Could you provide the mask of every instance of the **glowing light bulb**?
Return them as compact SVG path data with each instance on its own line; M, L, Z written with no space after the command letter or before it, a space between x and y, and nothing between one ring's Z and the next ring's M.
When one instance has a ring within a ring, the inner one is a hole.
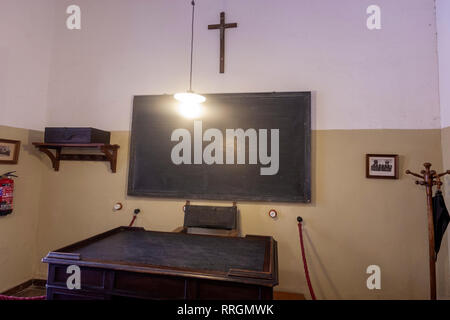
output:
M174 98L180 102L179 108L179 113L185 117L190 119L199 118L202 114L202 108L201 103L207 101L205 97L195 93L191 92L186 92L184 93L178 93L174 95Z
M179 113L183 116L187 118L192 119L199 118L202 114L202 107L200 104L192 103L181 103L178 108Z

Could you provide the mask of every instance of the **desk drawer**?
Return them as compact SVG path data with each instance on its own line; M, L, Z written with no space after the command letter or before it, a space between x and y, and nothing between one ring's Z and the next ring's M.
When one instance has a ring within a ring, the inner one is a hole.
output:
M80 267L81 271L81 285L82 289L90 288L97 289L105 289L105 270L99 269L86 268ZM49 279L49 284L54 285L66 287L66 283L68 278L72 274L67 274L67 270L68 266L64 265L50 265L49 275L53 275Z
M66 290L58 288L53 288L47 287L47 300L74 300L78 301L87 300L89 301L94 300L106 300L110 297L100 294L95 294L88 292L82 291Z
M150 299L185 299L185 279L174 277L160 276L148 274L144 274L125 272L116 272L114 282L113 291L120 292L128 292Z
M215 281L209 281L199 280L196 284L196 294L195 299L202 300L257 300L261 299L262 292L260 287L251 285L245 285L225 282ZM270 290L272 288L267 288Z

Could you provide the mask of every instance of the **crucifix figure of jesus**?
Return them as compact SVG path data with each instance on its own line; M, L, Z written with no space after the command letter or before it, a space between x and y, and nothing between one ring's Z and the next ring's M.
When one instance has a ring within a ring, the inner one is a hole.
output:
M210 30L219 29L220 31L220 73L224 73L225 71L225 30L228 28L237 28L237 23L225 23L225 12L221 12L220 15L220 24L208 25L208 29Z

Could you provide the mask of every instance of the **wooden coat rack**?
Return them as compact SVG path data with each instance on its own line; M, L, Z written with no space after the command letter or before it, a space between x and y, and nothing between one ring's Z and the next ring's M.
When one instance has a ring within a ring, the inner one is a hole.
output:
M436 300L436 266L435 266L437 257L435 251L435 236L434 232L433 209L433 186L437 185L435 186L440 190L442 183L440 178L450 173L450 169L445 172L438 175L435 170L431 170L432 163L424 163L425 170L422 170L420 175L409 170L406 170L406 174L410 174L422 180L416 180L416 185L421 185L426 187L427 201L428 230L429 238L429 252L430 286L430 296L431 300Z

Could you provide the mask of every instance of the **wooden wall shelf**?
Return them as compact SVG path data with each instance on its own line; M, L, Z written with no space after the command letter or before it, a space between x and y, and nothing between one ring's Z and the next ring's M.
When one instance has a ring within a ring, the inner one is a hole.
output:
M59 144L37 143L33 143L33 145L48 156L52 162L52 165L55 171L59 171L60 165L60 161L105 161L110 162L112 172L115 173L117 165L117 158L118 150L120 147L119 145L99 144L94 143L90 144ZM102 152L104 154L85 154L81 153L77 154L65 154L61 152L64 148L91 149L96 149ZM49 150L55 150L55 154L51 151Z

